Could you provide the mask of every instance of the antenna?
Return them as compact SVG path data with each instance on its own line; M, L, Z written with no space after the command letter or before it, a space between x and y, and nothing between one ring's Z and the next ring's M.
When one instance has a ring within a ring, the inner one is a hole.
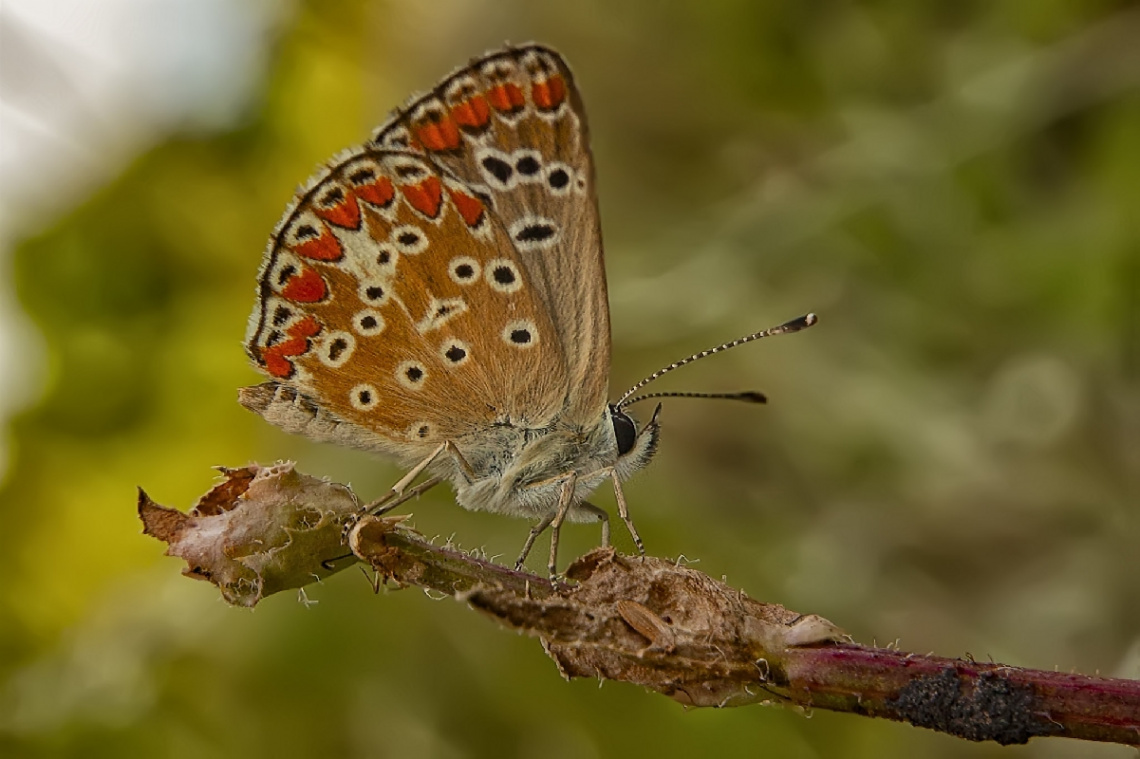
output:
M712 355L765 337L796 332L811 326L817 322L817 317L813 312L771 328L760 331L700 352L683 359L661 369L632 386L614 405L620 408L627 404L627 400L639 390L664 375L685 365ZM655 394L636 399L641 401L646 397L657 397L664 394ZM727 394L720 397L746 395L748 394ZM632 403L637 401L628 401Z
M671 392L655 392L642 395L625 402L623 406L629 406L645 400L656 398L692 398L737 400L752 403L763 404L767 403L767 397L759 391L747 391L723 393L688 392Z

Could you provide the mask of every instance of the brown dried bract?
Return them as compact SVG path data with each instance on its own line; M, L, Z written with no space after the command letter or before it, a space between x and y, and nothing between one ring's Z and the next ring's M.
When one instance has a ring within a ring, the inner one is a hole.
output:
M841 641L845 636L840 629L817 615L801 615L777 605L758 602L725 584L673 562L652 557L628 558L606 547L591 552L571 566L567 576L579 583L547 598L523 598L503 588L478 589L464 596L467 602L515 628L537 635L565 677L594 677L635 682L690 705L716 706L782 698L783 679L779 664L784 649Z
M167 554L186 559L185 575L215 583L230 604L251 606L272 593L304 586L351 565L355 560L342 543L343 525L360 511L358 501L347 487L296 472L291 462L268 467L253 465L239 469L221 469L225 479L200 499L194 510L188 514L156 504L140 488L138 507L145 533L169 544Z

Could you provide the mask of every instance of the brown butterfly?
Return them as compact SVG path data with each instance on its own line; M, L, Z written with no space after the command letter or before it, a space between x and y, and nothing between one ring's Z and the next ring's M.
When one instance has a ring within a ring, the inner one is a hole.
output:
M550 571L554 573L561 522L601 520L603 545L609 542L608 513L585 500L606 479L613 483L620 517L644 554L619 483L649 462L658 440L657 413L639 430L625 409L633 393L665 372L712 353L771 334L795 331L816 321L812 315L697 354L648 377L614 403L607 403L610 365L609 314L593 165L583 104L565 61L551 48L529 45L496 51L475 60L396 113L366 144L339 155L301 191L272 236L260 271L257 302L249 323L245 350L271 381L242 391L241 403L287 431L385 455L411 469L373 509L393 508L419 475L430 474L416 494L447 479L462 507L535 519L518 566L544 529L552 528ZM716 395L762 401L759 393Z

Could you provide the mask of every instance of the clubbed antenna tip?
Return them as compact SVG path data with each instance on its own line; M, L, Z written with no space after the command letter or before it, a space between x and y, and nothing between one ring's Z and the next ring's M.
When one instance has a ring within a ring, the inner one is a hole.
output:
M665 374L685 365L712 355L765 337L796 332L811 326L818 322L815 313L809 313L805 315L789 321L775 327L757 332L700 352L662 368L631 387L615 404L619 408L650 397L664 397L664 394L655 394L640 396L633 401L627 400L641 389ZM752 393L755 397L746 397L749 393L703 395L697 394L670 394L674 397L714 397L733 398L760 403L766 402L766 398L761 393Z

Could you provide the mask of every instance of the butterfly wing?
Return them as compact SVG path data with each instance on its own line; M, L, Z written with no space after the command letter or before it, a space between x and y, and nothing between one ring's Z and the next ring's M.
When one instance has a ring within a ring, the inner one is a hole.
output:
M559 340L537 285L509 239L509 232L477 193L418 154L369 146L342 156L302 192L272 238L259 277L259 297L249 325L245 348L256 364L287 392L248 392L242 401L285 429L392 454L406 461L418 460L442 440L458 440L508 419L516 423L553 417L562 407L568 379ZM304 425L296 421L299 399L310 413Z
M448 77L428 94L415 99L374 135L374 146L422 153L446 175L459 179L486 200L502 222L529 278L550 315L567 368L565 387L546 385L552 397L542 399L544 408L566 401L562 418L572 424L595 424L607 401L610 360L609 314L600 226L586 119L581 99L567 64L557 52L534 44L487 54Z

